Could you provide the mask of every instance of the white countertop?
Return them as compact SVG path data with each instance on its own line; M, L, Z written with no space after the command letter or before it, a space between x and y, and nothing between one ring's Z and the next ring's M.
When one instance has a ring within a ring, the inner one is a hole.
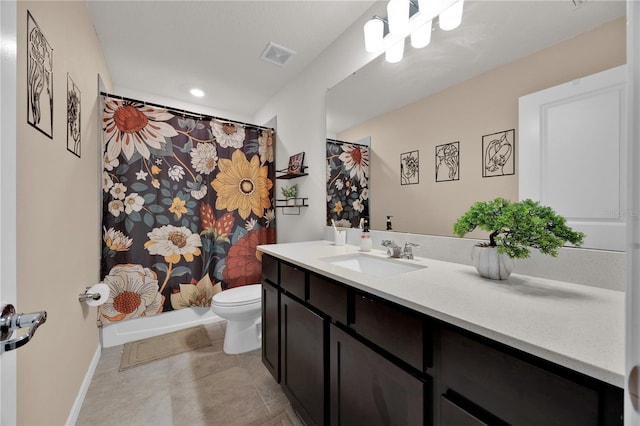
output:
M516 274L503 281L494 281L480 277L472 266L421 258L411 260L397 259L397 261L424 265L426 268L389 277L372 276L328 263L321 258L359 252L359 248L351 245L337 246L327 240L257 246L260 251L420 312L462 328L622 388L624 384L624 356L625 308L624 292ZM387 257L384 251L374 250L366 255Z

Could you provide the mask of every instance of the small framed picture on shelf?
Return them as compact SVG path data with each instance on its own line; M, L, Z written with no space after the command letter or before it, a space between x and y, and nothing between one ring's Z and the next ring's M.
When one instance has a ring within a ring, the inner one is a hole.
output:
M290 157L288 165L287 172L293 174L302 173L304 157L304 152L301 152Z

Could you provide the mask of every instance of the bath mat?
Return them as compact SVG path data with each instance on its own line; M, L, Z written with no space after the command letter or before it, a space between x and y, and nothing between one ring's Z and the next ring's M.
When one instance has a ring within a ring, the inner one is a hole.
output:
M124 344L119 370L120 372L152 361L164 358L187 351L212 345L211 341L207 332L203 325L198 326L161 335Z

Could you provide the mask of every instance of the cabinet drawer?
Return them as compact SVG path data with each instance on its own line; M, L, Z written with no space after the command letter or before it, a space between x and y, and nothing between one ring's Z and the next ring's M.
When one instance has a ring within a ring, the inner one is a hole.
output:
M387 302L383 302L361 294L355 294L354 322L351 326L357 333L421 371L425 371L427 367L431 367L431 331L425 325L425 320L417 314Z
M290 265L284 263L280 263L280 286L286 291L306 302L306 273L303 269Z
M310 273L309 294L308 303L329 316L336 321L341 322L346 325L347 324L348 294L347 288L323 277Z
M262 270L263 278L270 281L272 284L279 285L279 261L275 258L266 254L262 254Z
M448 399L444 395L440 397L441 415L441 426L488 426L488 424L480 420Z
M484 410L510 424L538 426L543 425L598 425L599 396L597 391L537 366L504 351L498 346L494 347L491 343L477 340L444 327L441 332L441 381L447 388Z

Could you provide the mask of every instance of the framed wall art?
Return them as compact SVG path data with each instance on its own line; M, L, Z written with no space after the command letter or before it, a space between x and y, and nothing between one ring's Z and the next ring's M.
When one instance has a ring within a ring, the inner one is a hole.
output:
M79 157L81 157L81 134L80 123L81 101L80 103L81 94L79 89L68 73L67 74L67 150Z
M31 13L27 10L27 109L27 119L29 124L53 140L53 49L42 32Z
M435 146L435 182L455 181L459 180L460 170L459 171L460 157L460 141Z
M417 150L415 151L407 152L401 154L400 165L401 185L419 184L419 151Z
M302 173L304 157L304 152L301 152L290 157L289 160L287 171L287 173L298 174L298 173Z
M483 163L482 167L483 177L490 177L510 175L515 175L515 129L513 129L482 136L482 145Z

